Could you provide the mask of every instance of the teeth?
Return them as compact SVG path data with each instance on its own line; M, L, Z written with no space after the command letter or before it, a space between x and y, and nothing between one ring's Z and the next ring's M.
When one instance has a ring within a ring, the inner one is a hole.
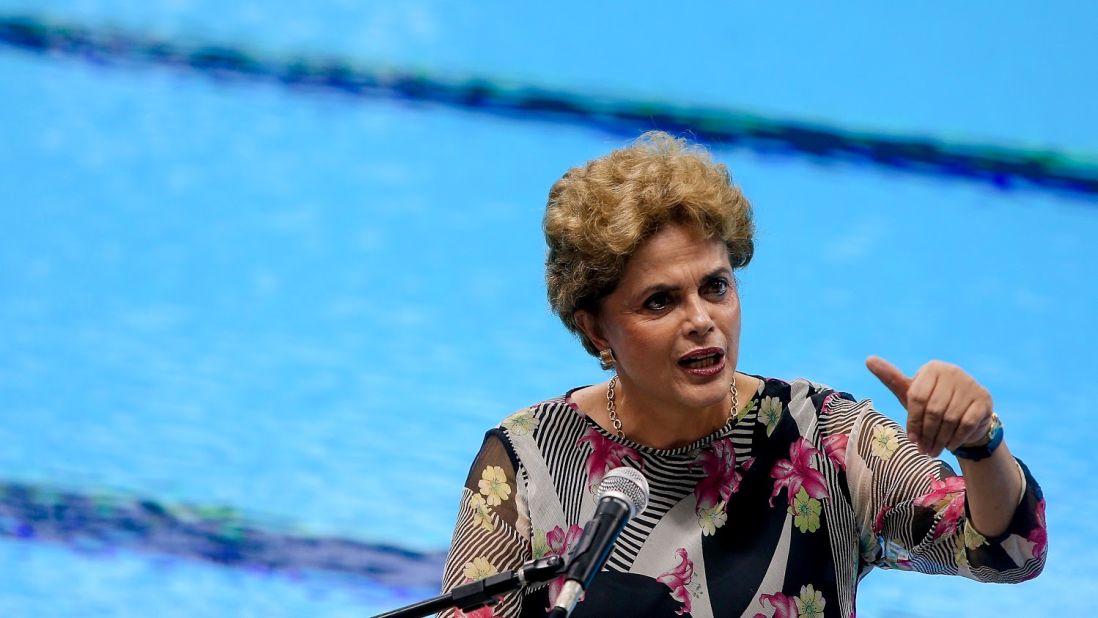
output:
M690 368L704 368L713 366L718 363L719 357L715 355L711 356L701 357L689 359L683 362L684 365Z

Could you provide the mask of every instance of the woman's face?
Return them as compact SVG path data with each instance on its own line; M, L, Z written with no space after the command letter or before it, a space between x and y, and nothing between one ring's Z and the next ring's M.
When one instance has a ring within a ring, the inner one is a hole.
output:
M726 400L737 362L740 330L740 307L726 246L719 240L706 239L687 226L667 225L645 242L630 259L619 285L603 302L597 316L584 312L577 312L577 319L586 334L599 349L611 348L614 353L617 371L630 400L646 407L656 405L665 410L692 411L716 405L727 405Z

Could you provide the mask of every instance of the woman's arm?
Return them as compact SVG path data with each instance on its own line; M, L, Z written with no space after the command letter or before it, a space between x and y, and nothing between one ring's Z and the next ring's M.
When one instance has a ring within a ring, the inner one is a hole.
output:
M958 367L935 361L924 366L912 380L882 359L870 358L866 365L897 397L908 411L907 431L863 403L835 401L830 408L859 414L850 435L846 458L848 482L862 537L862 556L866 563L889 568L913 569L929 573L959 574L982 581L1018 582L1037 576L1043 568L1047 549L1044 499L1038 483L1003 443L987 444L993 419L990 394ZM934 458L946 447L968 456L984 456L978 460L959 458L964 476L959 478L948 465Z
M984 536L992 537L1002 534L1008 527L1025 490L1024 478L1018 465L1004 441L989 457L976 461L960 458L958 460L966 486L966 495L971 523Z
M893 393L908 412L907 433L920 452L936 458L944 448L955 451L961 447L982 444L987 441L993 418L993 404L990 393L960 367L939 361L932 361L923 366L913 378L908 378L897 368L879 357L869 357L867 366ZM997 536L1006 530L1024 491L1024 477L1004 441L988 456L978 461L957 456L965 482L970 519L977 530L986 536Z
M443 591L448 592L457 586L481 579L506 570L515 570L531 558L530 543L520 532L518 524L523 508L519 503L517 473L497 430L493 430L487 436L471 468L462 495L452 541L443 574ZM467 616L479 618L515 618L521 613L522 593L515 592L504 596L497 605L466 613L455 610L448 610L438 615L445 618Z

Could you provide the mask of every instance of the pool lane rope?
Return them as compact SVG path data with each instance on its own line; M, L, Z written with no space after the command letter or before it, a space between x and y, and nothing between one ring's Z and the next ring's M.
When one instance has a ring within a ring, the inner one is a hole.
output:
M248 571L300 577L319 574L336 575L353 581L367 580L387 588L439 589L445 552L419 552L397 546L283 530L279 526L249 518L228 507L168 503L146 496L136 496L100 491L73 491L37 484L0 480L0 539L63 545L85 554L110 556L119 550L204 562Z
M895 134L874 133L772 117L728 109L681 106L655 101L612 98L475 77L454 80L425 72L362 66L345 60L304 57L273 58L234 46L190 44L113 29L84 27L31 16L0 16L0 45L41 55L77 57L100 65L169 67L222 80L269 83L289 87L294 92L328 92L356 98L424 102L501 116L584 126L613 134L633 137L646 130L658 129L690 136L715 148L744 148L763 153L802 156L821 162L843 161L865 164L927 176L967 179L1002 189L1031 188L1072 195L1090 201L1098 200L1098 160L1049 150L1028 149Z

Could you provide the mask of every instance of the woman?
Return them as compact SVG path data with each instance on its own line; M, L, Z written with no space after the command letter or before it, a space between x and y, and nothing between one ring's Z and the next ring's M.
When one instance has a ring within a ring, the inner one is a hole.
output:
M574 616L854 616L857 580L875 566L961 575L983 581L1019 582L1039 574L1045 555L1044 503L1037 483L1009 453L989 393L960 368L933 360L910 378L882 358L870 358L866 364L908 410L906 432L866 402L807 380L786 381L737 372L741 315L734 275L753 255L751 208L722 165L712 162L705 151L661 133L648 133L631 146L569 171L551 190L543 226L548 244L547 277L550 306L613 377L514 413L488 434L467 480L444 577L447 589L549 554L566 555L594 508L594 493L606 471L622 465L642 470L652 488L648 509L628 523L607 563ZM560 588L559 581L473 613L482 616L544 616ZM935 458L946 448L958 455L962 477Z

